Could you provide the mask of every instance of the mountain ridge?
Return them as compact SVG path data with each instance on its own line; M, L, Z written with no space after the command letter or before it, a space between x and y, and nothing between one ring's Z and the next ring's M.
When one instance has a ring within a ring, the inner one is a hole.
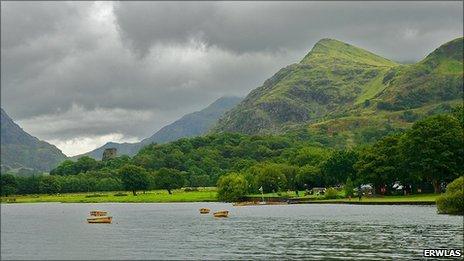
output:
M238 132L248 134L273 134L282 132L289 126L311 124L326 119L335 118L352 113L371 112L382 110L393 111L413 109L430 103L448 101L462 97L462 48L463 37L461 37L441 45L420 62L413 64L403 65L377 55L371 52L340 41L326 38L318 41L308 54L299 62L282 68L259 87L251 91L240 104L225 114L214 128L212 132Z
M104 150L108 148L116 148L118 152L118 155L124 155L133 156L144 146L153 143L164 143L181 138L198 136L206 133L215 123L224 112L232 107L242 100L242 98L233 96L226 96L218 99L204 109L184 115L179 119L163 127L151 136L135 143L121 143L109 142L98 148L89 152L71 157L73 159L77 159L84 156L89 156L95 159L101 159Z
M48 171L55 167L59 163L67 157L55 146L39 139L26 132L10 118L3 108L1 108L1 161L2 169L32 168L33 169L43 171Z
M338 40L329 38L323 38L317 42L311 50L300 62L300 64L312 64L314 60L326 59L328 57L332 58L336 58L336 61L344 61L353 62L353 60L356 60L363 64L367 65L376 66L384 66L388 67L394 65L398 65L398 63L385 58L371 52L355 46Z

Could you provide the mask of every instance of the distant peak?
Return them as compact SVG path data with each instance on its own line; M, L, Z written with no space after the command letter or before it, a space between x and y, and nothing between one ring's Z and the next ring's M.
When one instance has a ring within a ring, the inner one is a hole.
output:
M346 48L358 48L354 46L338 40L329 38L324 38L316 42L316 43L312 49L311 52L326 52L332 49L337 50L335 49Z
M1 114L0 112L1 115L2 120L3 118L7 119L11 119L8 114L7 114L3 108L0 108L1 110Z
M342 42L342 41L330 38L323 38L319 40L315 45L315 46L317 45L321 45L329 43L338 43L345 44L349 45L346 43Z
M243 98L234 96L224 96L219 98L205 108L204 110L212 110L210 109L217 110L218 108L229 107L230 107L240 102Z
M425 61L430 60L434 60L444 58L449 58L461 61L463 60L463 48L464 38L460 37L446 43L437 48L424 59Z
M323 38L317 42L308 54L302 59L301 63L306 64L313 63L317 64L330 62L332 63L336 61L345 61L352 62L374 66L389 67L397 65L396 63L392 61L377 55L373 53L363 49L347 43L337 40L329 38Z

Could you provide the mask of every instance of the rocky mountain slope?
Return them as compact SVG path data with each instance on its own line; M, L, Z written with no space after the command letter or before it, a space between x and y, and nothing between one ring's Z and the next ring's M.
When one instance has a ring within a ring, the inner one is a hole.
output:
M59 163L67 157L57 148L55 146L34 137L27 133L16 124L7 114L2 108L1 110L1 160L2 170L25 168L29 168L44 171L48 171L53 168Z
M392 124L403 125L412 121L401 118L405 114L417 113L409 110L422 109L421 113L427 113L435 109L434 105L447 107L462 101L463 69L462 55L463 38L458 38L441 46L417 64L403 65L394 62L357 47L332 39L321 39L300 62L283 68L252 92L238 105L222 117L214 128L215 132L238 132L250 134L278 133L304 126L315 127L322 126L326 129L332 126L328 121L346 119L344 123L338 122L339 130L354 129L358 126L367 126L373 121L379 125Z

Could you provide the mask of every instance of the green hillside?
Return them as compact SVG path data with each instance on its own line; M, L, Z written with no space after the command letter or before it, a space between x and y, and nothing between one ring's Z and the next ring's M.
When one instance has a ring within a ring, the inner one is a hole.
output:
M357 47L333 39L321 39L299 63L288 66L280 70L260 87L254 90L236 107L221 118L214 131L221 132L237 132L251 134L281 133L295 128L324 126L323 122L330 120L344 121L354 122L357 127L344 129L339 131L349 130L351 136L357 135L356 131L371 124L383 128L405 128L418 119L433 112L433 106L443 106L447 110L462 98L462 47L463 39L459 38L443 45L418 63L410 65L402 65L389 60ZM427 105L428 112L425 108L417 114L409 109L416 109ZM348 137L348 144L352 137Z
M377 106L379 109L396 110L415 108L432 103L462 98L463 74L463 38L458 38L443 45L434 51L421 61L412 65L396 67L388 72L383 81L386 88L378 97L381 100Z
M2 172L12 169L30 169L44 171L48 171L56 166L67 157L58 149L58 148L44 141L42 141L30 135L23 130L9 117L3 109L1 109L1 160Z

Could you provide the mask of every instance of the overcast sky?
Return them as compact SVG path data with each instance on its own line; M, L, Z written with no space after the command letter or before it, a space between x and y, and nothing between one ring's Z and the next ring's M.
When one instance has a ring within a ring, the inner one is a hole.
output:
M151 135L163 126L190 112L201 109L219 97L233 95L244 96L251 90L259 86L280 68L299 61L319 39L329 37L350 43L397 61L418 61L441 44L462 35L462 2L337 2L187 2L181 3L169 2L1 2L1 105L12 118L28 132L57 146L67 155L74 155L89 151L109 141L137 141Z

